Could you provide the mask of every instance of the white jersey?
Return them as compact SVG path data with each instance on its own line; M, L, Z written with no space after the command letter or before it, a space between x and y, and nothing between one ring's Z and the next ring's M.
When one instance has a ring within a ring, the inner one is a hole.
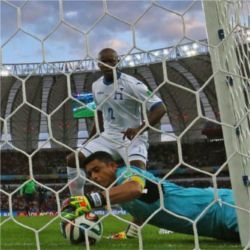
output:
M122 73L118 75L117 85L113 83L106 83L103 76L94 82L92 86L92 90L95 102L98 110L102 111L104 124L104 133L108 136L116 137L117 139L123 137L122 131L125 131L129 128L134 128L139 127L142 123L143 116L142 115L142 103L145 103L145 106L148 111L154 107L158 105L162 104L162 100L158 97L152 94L149 90L146 85L137 79L127 74ZM147 137L147 132L142 135Z

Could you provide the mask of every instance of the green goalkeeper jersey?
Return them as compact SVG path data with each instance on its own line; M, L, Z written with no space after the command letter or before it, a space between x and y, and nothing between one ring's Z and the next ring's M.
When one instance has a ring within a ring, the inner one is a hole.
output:
M36 191L36 183L32 180L28 181L22 188L21 187L20 194L34 194Z
M185 188L165 180L156 177L152 174L146 171L133 167L129 170L125 167L118 168L116 173L118 180L117 184L120 184L130 180L138 181L144 189L140 198L126 203L120 204L123 208L140 221L142 222L150 217L149 224L150 224L176 232L189 234L193 234L193 226L192 222L198 218L197 227L199 236L205 236L228 240L239 240L239 233L235 208L228 206L230 205L234 205L232 190L228 189L217 189L219 199L215 200L215 190L212 188ZM163 195L161 200L160 191Z

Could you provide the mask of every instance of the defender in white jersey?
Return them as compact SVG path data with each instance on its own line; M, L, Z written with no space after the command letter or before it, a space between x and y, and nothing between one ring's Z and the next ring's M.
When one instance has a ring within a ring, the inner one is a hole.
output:
M90 152L93 153L99 150L107 151L117 158L122 157L125 162L126 160L126 152L128 155L128 159L130 164L145 168L147 158L148 136L147 132L143 132L135 138L134 137L141 129L144 125L142 118L142 106L141 102L147 100L146 107L149 112L156 112L156 116L158 113L157 109L161 109L163 104L160 98L155 95L151 97L151 93L147 87L141 82L135 78L126 74L118 72L117 75L117 87L111 82L107 82L103 76L94 83L92 89L95 101L99 111L101 111L103 118L103 126L104 130L99 137L86 144L82 150L85 156L88 156ZM128 152L125 151L124 145L128 145Z
M147 117L149 124L153 126L158 123L166 111L165 106L160 98L152 94L145 84L133 77L118 71L113 71L112 68L118 64L118 55L113 49L105 48L99 54L98 59L100 63L98 64L103 76L93 83L92 88L93 95L96 103L97 109L99 127L102 132L98 137L94 137L96 134L96 126L95 124L88 140L79 151L80 166L84 159L91 154L97 151L104 151L110 154L116 159L122 158L126 163L141 168L145 168L147 159L148 137L147 133L144 128L145 124L143 120L142 109L143 102L148 112ZM75 155L72 154L68 156L68 171L69 175L73 172L72 167L75 168ZM74 195L79 195L79 190L70 192ZM114 74L117 73L117 81L114 81ZM72 187L73 182L70 183ZM69 178L72 179L73 175Z
M114 159L122 158L126 164L138 167L144 169L146 168L148 143L148 137L143 119L142 106L143 102L148 112L147 115L147 120L152 127L159 122L162 117L166 112L165 106L160 98L152 94L145 84L131 76L112 69L118 64L118 55L113 49L105 48L99 54L98 59L100 63L98 64L103 76L93 83L92 88L93 95L97 106L98 123L101 133L98 137L95 137L97 129L95 124L86 143L79 150L79 161L81 167L85 158L97 151L104 151L112 155ZM77 174L75 167L75 156L73 152L67 157L68 165L67 169L69 184L71 195L83 195L84 180L81 178L76 178ZM126 234L130 236L130 232L135 231L136 235L136 228L129 227ZM114 81L114 74L118 78ZM81 175L85 174L81 169Z

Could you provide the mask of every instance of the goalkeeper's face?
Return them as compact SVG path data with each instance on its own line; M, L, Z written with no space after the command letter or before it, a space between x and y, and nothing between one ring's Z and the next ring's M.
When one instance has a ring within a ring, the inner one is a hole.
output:
M87 164L85 167L86 172L88 177L89 178L93 181L104 187L108 187L110 185L115 181L116 177L115 173L116 171L116 164L113 162L108 163L95 159Z

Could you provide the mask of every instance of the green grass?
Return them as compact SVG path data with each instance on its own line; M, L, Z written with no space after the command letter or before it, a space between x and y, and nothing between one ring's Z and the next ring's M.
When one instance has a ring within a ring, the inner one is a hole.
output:
M159 229L155 227L147 225L143 230L143 245L145 250L166 250L183 250L194 249L194 241L192 236L183 235L175 233L171 234L159 234ZM36 245L35 234L34 232L17 224L11 220L6 222L1 225L1 237L0 250L33 250L37 249ZM76 245L72 245L66 240L62 236L59 229L59 219L57 219L39 233L39 237L41 250L81 250L86 248L83 244ZM95 245L90 247L91 250L134 250L139 249L138 239L134 239L118 241L103 239ZM231 250L242 249L242 247L238 244L229 243L203 237L199 237L200 249ZM111 216L108 217L103 220L104 232L104 237L112 233L124 230L127 224ZM36 229L40 229L50 221L53 217L46 216L42 217L17 217L16 219L23 224ZM1 218L2 222L5 218Z

